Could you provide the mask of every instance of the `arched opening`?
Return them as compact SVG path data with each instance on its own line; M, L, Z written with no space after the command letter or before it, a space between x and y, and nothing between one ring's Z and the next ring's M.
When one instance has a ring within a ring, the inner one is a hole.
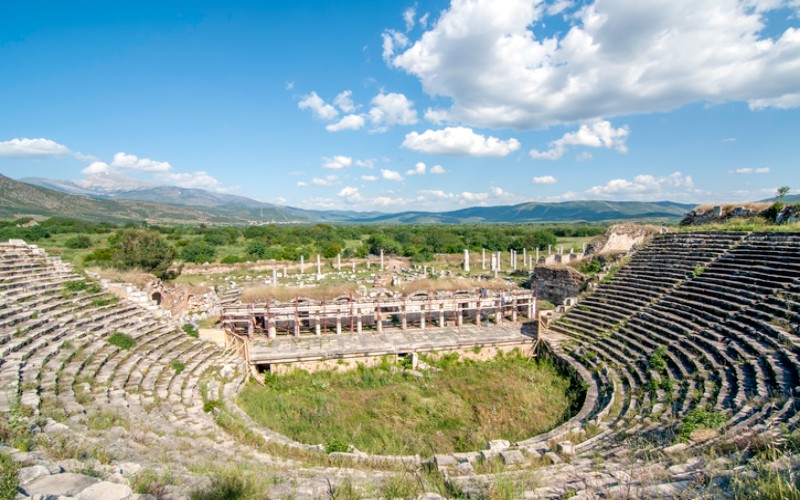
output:
M156 304L160 305L162 300L162 296L160 292L154 292L151 296L151 300L152 300L156 302Z

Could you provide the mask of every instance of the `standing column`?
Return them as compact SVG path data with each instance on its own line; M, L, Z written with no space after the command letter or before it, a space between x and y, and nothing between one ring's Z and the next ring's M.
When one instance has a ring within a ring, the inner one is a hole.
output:
M513 307L511 317L511 321L513 322L517 322L518 316L517 303L517 299L515 295L513 302Z
M336 333L337 335L341 335L342 327L341 318L341 314L337 312L336 317Z
M341 253L337 254L337 271L340 272L341 272Z
M538 264L539 258L539 248L537 247L535 251L536 264Z
M482 270L486 271L486 252L485 248L482 248Z
M354 260L352 263L352 272L355 273L356 273L356 264Z
M382 248L380 251L380 271L383 272L384 270L384 251Z
M548 255L551 255L552 253L552 245L548 245Z
M380 307L379 303L376 309L375 314L377 331L380 333L383 331L382 318Z
M276 336L276 326L274 318L268 318L267 320L268 339L274 339Z
M304 274L304 257L302 254L300 257L300 273L301 275Z
M583 243L582 246L582 254L585 254L586 252L586 243Z
M470 272L469 251L468 249L464 249L464 262L463 266L465 272Z
M320 336L321 334L321 316L319 311L318 311L315 318L315 335Z
M442 303L441 305L440 303L439 310L439 327L443 327L445 323L445 314Z
M401 321L401 329L404 331L408 330L407 329L407 316L406 307L404 304L402 308Z
M523 248L523 265L522 263L523 269L527 267L528 265L528 259L527 252L525 248Z
M421 304L420 309L420 329L424 330L426 325L425 324L426 320L425 315L425 306Z
M356 315L357 313L356 319L357 323L356 324L356 331L358 334L362 333L362 326L363 326L361 309L360 306L357 310Z
M516 271L517 269L517 251L512 249L511 257L512 259L512 271Z
M277 272L275 268L272 268L272 283L273 285L277 285Z
M317 266L317 275L318 277L321 276L321 261L319 253L317 256L316 268Z
M496 270L498 271L502 271L501 260L502 256L502 252L498 250L497 255L497 265Z
M456 314L456 323L457 327L461 327L463 324L463 312L460 304L458 304Z

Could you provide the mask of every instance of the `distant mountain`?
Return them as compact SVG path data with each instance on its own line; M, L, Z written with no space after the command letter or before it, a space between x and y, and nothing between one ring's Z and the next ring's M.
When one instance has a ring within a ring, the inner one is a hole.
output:
M536 203L532 202L508 206L472 207L454 211L437 213L427 212L406 212L395 214L386 214L361 220L361 222L408 223L517 223L540 222L593 222L638 219L676 219L682 217L696 205L682 204L668 201L652 202L637 202L633 201L621 202L586 200L554 203Z
M796 203L800 202L800 195L796 194L794 195L786 195L779 201L786 203ZM765 199L759 201L766 202L773 202L778 201L776 197Z
M19 215L61 215L96 220L147 220L154 223L183 223L254 224L270 222L299 223L305 222L403 224L515 223L558 222L590 222L657 219L679 219L695 206L667 201L651 202L620 202L591 200L554 203L532 202L507 206L473 207L444 212L409 211L400 213L360 212L341 210L309 210L261 202L245 197L174 186L155 186L115 174L99 174L80 181L62 181L27 177L24 183L0 176L0 216Z

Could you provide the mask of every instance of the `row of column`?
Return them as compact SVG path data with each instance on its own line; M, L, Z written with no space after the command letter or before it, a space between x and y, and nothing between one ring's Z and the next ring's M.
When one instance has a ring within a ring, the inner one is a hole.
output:
M537 247L532 254L528 254L527 249L523 249L522 254L522 267L531 270L539 260L540 256L540 252ZM490 254L489 270L495 273L501 271L502 251L497 251ZM511 271L517 271L518 258L519 254L514 248L509 251L509 260ZM463 268L465 272L470 272L470 253L468 249L464 249L464 253ZM484 272L487 268L486 249L482 249L481 254L481 266ZM557 247L556 251L559 255L564 253L564 245ZM553 251L553 246L548 244L548 255L551 255ZM585 242L582 246L582 252L585 253L586 249ZM574 248L570 248L570 254L574 253Z
M419 314L419 329L426 329L427 314L438 314L437 325L442 328L445 324L446 313L455 312L456 327L464 326L464 309L459 308L454 311L448 311L442 308L426 311L423 305L420 311L410 314ZM401 314L401 329L404 331L408 329L408 314L405 309L399 312L384 313L379 309L367 314L373 314L377 332L383 332L383 318L384 314L392 315ZM323 317L318 312L315 318L302 319L298 317L294 317L294 336L300 336L300 326L302 321L313 321L315 335L322 335ZM362 334L363 326L363 314L361 308L356 308L351 325L351 331ZM277 321L269 316L266 321L268 338L275 338L277 331ZM496 324L502 324L505 316L504 307L497 307L493 313ZM334 318L335 332L339 336L342 332L342 324L343 318L341 314L337 314ZM534 317L535 311L534 299L531 299L526 306L527 312L526 317L530 318ZM519 307L515 299L511 312L511 322L518 321ZM479 306L475 318L475 324L480 326L481 319L488 319L488 315L482 313Z

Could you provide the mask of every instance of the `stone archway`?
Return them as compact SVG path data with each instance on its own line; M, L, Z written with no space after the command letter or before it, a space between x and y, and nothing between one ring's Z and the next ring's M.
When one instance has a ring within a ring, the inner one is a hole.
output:
M153 292L151 296L151 300L155 302L157 305L161 305L162 299L162 294L159 292Z

